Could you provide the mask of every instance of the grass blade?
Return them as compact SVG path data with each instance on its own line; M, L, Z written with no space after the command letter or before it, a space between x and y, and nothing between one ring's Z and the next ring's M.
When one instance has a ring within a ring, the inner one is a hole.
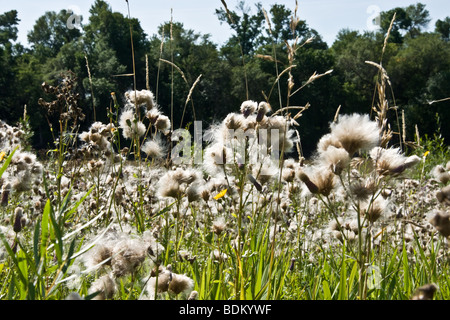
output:
M0 178L1 178L3 174L6 170L10 163L14 154L18 148L19 147L16 147L7 158L5 161L5 162L0 169Z

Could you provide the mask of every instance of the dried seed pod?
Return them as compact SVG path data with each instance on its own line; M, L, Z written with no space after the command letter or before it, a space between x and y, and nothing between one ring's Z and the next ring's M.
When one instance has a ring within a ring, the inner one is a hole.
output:
M15 218L13 228L14 232L18 233L19 232L22 230L22 220L21 222L23 215L23 210L21 207L17 207L15 210Z
M437 291L438 287L434 284L427 284L418 288L417 288L414 294L411 299L412 300L432 300L435 292Z

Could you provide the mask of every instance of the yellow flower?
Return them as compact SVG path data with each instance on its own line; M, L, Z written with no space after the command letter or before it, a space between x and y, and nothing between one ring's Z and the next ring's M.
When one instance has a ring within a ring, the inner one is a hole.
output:
M3 160L6 156L6 154L3 150L1 153L0 151L0 161L4 161Z
M427 157L430 152L431 151L426 151L423 156L424 158Z
M228 189L225 189L223 190L217 194L214 198L216 200L220 199L221 198L226 194L227 190Z

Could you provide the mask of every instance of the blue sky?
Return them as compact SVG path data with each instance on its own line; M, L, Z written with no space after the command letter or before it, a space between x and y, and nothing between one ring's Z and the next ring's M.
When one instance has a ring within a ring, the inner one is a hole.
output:
M435 21L450 16L450 5L448 0L373 0L367 1L345 0L336 1L330 0L299 0L298 14L301 20L305 20L309 26L317 30L326 42L331 45L340 29L346 28L363 31L371 27L370 18L378 9L384 11L397 7L404 7L417 2L421 2L425 4L432 20L428 28L433 31ZM228 26L219 22L214 10L223 6L220 0L167 0L161 1L129 0L131 15L139 19L143 28L148 35L156 34L159 25L171 19L171 9L173 9L173 21L181 22L186 29L191 29L203 34L211 34L212 41L220 45L228 39L232 32ZM47 11L58 11L72 8L75 13L82 15L85 23L89 16L89 9L95 0L62 0L58 1L42 0L37 1L25 0L0 0L0 13L14 9L18 11L20 21L18 43L27 44L27 32L31 30L36 20ZM246 4L252 8L256 2L260 2L267 11L273 3L282 4L294 11L295 7L295 0L266 0L254 1L246 0ZM127 15L127 6L125 0L107 0L113 11L117 11ZM239 0L226 0L229 9L235 9Z

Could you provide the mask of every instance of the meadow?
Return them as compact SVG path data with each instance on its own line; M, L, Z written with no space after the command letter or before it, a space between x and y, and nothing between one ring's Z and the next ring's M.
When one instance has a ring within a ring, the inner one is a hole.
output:
M43 154L31 149L27 142L30 133L26 114L17 126L0 122L0 240L0 300L25 300L99 299L104 300L365 300L450 299L449 235L450 173L449 150L438 131L434 137L421 137L418 128L414 141L407 141L403 133L405 122L386 98L386 92L392 89L382 62L365 62L378 70L373 106L368 114L342 114L338 107L335 114L324 114L329 120L329 132L320 138L313 156L303 158L299 128L308 118L309 105L295 106L289 104L289 98L307 86L332 74L332 70L299 81L290 76L296 49L307 44L295 41L286 46L292 63L278 73L272 89L279 88L281 75L288 75L286 104L277 110L266 101L246 100L220 122L199 132L197 126L176 129L170 115L163 114L151 90L140 88L121 93L112 93L107 122L94 121L87 131L80 131L79 123L85 118L74 90L79 79L71 72L64 73L58 85L42 84L43 92L54 97L52 101L41 99L38 103L58 118L58 126L51 126L55 146ZM196 106L190 97L198 82L194 82L186 98L185 106ZM162 61L174 66L173 72L181 72L172 61Z

